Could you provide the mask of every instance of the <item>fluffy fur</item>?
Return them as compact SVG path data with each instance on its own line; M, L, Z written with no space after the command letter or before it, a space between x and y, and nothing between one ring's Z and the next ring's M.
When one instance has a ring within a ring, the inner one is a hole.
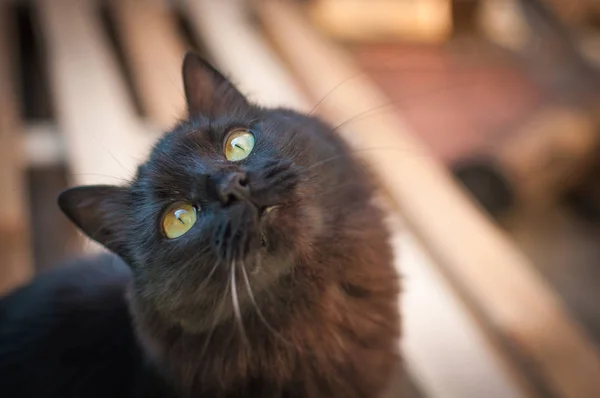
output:
M386 385L396 363L399 332L398 284L387 234L380 211L372 204L374 188L364 166L357 161L339 138L322 121L285 109L266 109L251 104L227 79L197 56L189 54L184 61L183 74L190 116L160 140L129 186L79 186L60 195L59 206L81 230L122 258L131 269L131 276L99 278L67 301L47 302L52 318L65 314L54 306L78 307L64 323L53 324L58 334L71 323L87 328L79 332L68 331L69 341L59 340L50 358L36 356L37 362L30 365L48 375L54 371L37 364L64 356L71 337L82 350L77 359L81 376L94 371L95 356L114 357L123 390L139 392L140 379L156 380L152 391L163 388L163 381L181 397L376 397ZM172 202L186 201L198 207L198 221L186 235L172 240L165 238L160 227L161 214ZM250 157L235 163L225 160L223 144L229 132L239 127L251 130L257 139ZM8 313L36 314L40 303L22 304L41 293L30 287L2 303ZM0 321L0 350L10 346L12 319L4 314ZM101 321L107 350L100 355L93 326ZM43 349L50 341L38 336L31 341L28 350ZM70 385L64 383L61 397L69 396ZM124 296L127 282L129 317ZM80 378L79 385L96 380ZM17 328L20 332L29 325L21 323ZM10 367L2 358L0 366ZM0 383L8 379L0 374Z

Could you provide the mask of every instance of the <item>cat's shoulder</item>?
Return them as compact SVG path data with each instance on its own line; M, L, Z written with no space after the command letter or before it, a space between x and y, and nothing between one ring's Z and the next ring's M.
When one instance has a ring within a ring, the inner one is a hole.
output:
M131 324L125 295L127 286L131 278L129 270L125 264L115 256L105 254L93 257L75 260L51 270L42 272L28 284L17 289L0 300L0 386L3 391L8 391L22 397L45 396L99 396L129 390L140 359Z
M99 310L111 307L125 307L124 293L131 277L130 269L117 257L110 254L101 254L95 256L73 259L52 269L43 271L27 284L16 289L0 299L0 321L12 318L20 318L31 316L35 313L54 312L58 315L64 312L66 308L75 310L98 302L102 304L88 308ZM4 324L0 322L0 331Z

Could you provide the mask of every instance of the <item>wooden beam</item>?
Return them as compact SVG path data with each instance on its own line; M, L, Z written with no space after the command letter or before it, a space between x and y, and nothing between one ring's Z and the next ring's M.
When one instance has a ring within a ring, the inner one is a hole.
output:
M198 37L204 44L215 62L239 85L241 90L251 99L259 100L266 106L279 106L283 104L295 108L307 108L307 102L300 97L298 88L295 82L289 75L285 73L282 64L270 50L268 45L263 42L244 12L242 2L227 0L218 2L202 0L180 0L183 4L187 13L193 22L193 26ZM227 15L227 25L222 25L222 15ZM263 60L260 63L252 60ZM244 53L245 59L239 55Z
M469 313L468 308L453 291L435 264L433 259L424 246L416 237L412 235L401 220L392 218L390 223L394 232L394 246L396 251L398 272L404 276L404 293L402 299L404 336L401 345L403 354L407 359L410 371L416 378L427 397L454 398L500 398L534 396L531 391L526 391L515 380L514 369L506 369L503 359L496 353L479 329L479 324Z
M438 272L424 256L399 254L397 265L405 282L402 307L404 336L402 342L406 362L418 377L422 387L430 398L511 397L523 397L520 387L516 386L509 373L498 360L494 348L477 326L475 320ZM291 107L306 111L311 108L311 104L298 90L294 81L245 12L245 2L237 0L222 0L217 3L210 0L190 0L185 3L199 35L205 39L205 44L210 54L220 68L228 72L244 91L251 93L254 100L266 105ZM411 249L416 253L415 240L408 235L400 235L396 232L394 246L402 253ZM435 330L449 331L442 333L431 333Z
M18 103L18 98L14 95L16 91L15 83L17 79L14 73L12 61L18 58L12 47L17 39L6 3L1 3L0 8L0 88L0 145L0 295L28 280L32 274L33 269L32 264L28 213L27 208L28 199L26 191L25 170L26 164L24 160L21 138L21 127Z
M69 0L39 0L35 3L48 55L51 87L61 130L65 133L69 163L72 169L73 182L77 184L104 183L113 184L120 179L129 179L134 175L137 165L146 155L154 137L141 128L127 94L123 78L119 72L116 59L112 53L106 36L102 30L96 6L91 1Z
M66 152L65 143L61 133L53 123L30 123L26 126L24 140L24 150L28 168L55 166L66 162Z
M26 124L25 128L24 143L24 154L28 168L51 167L67 163L67 146L64 135L60 130L58 126L51 122L31 122ZM148 131L152 131L152 126L147 126Z
M172 10L167 1L157 0L144 2L137 0L118 0L111 2L111 11L115 18L117 29L125 50L125 56L131 66L134 84L139 94L141 102L150 119L157 124L160 129L164 130L170 128L181 118L185 116L186 108L181 75L181 65L186 46L178 31Z
M376 170L386 188L414 232L437 261L470 301L480 309L489 323L533 361L552 390L562 397L600 397L600 355L586 332L570 315L561 301L504 234L494 226L486 216L477 209L444 168L418 139L409 133L403 121L393 112L372 112L389 104L388 100L340 49L319 37L288 2L264 1L256 3L263 23L280 50L315 99L322 98L343 79L353 77L351 81L324 100L319 109L331 120L342 121L353 119L352 127L341 132ZM368 148L386 148L390 150L369 151Z

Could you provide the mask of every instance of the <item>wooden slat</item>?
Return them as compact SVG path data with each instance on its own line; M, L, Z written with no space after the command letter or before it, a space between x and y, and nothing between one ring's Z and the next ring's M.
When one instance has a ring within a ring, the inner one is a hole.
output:
M116 61L101 26L97 7L88 0L38 0L36 5L48 56L52 93L61 129L66 137L69 162L73 172L73 182L77 184L102 183L113 184L121 178L131 178L137 165L145 156L153 137L142 129L135 115Z
M24 149L26 162L30 168L41 167L51 167L64 163L66 159L66 153L64 140L60 133L54 124L50 123L31 123L26 126L26 132L24 142Z
M536 365L553 390L561 397L600 397L600 358L598 351L580 325L572 319L557 296L532 268L526 259L513 245L473 204L426 148L408 130L397 114L378 112L375 117L358 118L344 134L355 148L394 148L398 151L364 151L364 156L375 167L388 191L414 232L419 236L427 249L494 326L522 350ZM388 104L387 100L342 51L318 37L288 2L264 1L256 3L266 27L282 52L315 98L321 98L345 77L356 76L352 81L322 103L321 109L330 119L347 120L359 114Z
M280 106L284 104L289 107L307 109L307 102L300 97L295 81L284 72L281 64L271 52L266 44L262 42L260 35L255 31L240 8L240 2L228 0L216 2L210 1L180 0L191 19L195 22L193 26L199 39L205 44L214 60L239 86L242 91L247 94L250 99L259 100L265 105ZM227 25L221 25L224 21L220 18L227 13Z
M406 257L400 254L397 265L404 278L404 290L402 307L404 336L402 341L406 362L419 378L419 382L428 397L438 398L520 397L524 396L497 359L494 349L476 326L476 322L432 265L421 256ZM220 68L228 72L244 91L251 91L253 98L263 104L292 107L307 111L311 106L298 91L292 79L243 11L244 2L236 0L222 0L217 3L210 0L190 0L184 3L209 52ZM414 240L406 235L396 235L395 246L401 253L410 248L415 252ZM449 332L431 333L435 330ZM449 314L441 317L438 313Z
M404 276L403 313L403 326L405 333L402 343L403 353L409 361L411 371L428 397L453 398L502 398L527 396L511 378L515 376L504 370L502 361L490 348L485 336L478 330L478 324L474 318L470 316L467 307L454 293L421 243L406 229L395 225L394 244L398 260L397 265L400 273Z
M25 163L21 143L21 125L19 120L18 99L14 96L16 76L11 75L12 70L10 61L16 58L15 52L11 48L11 44L16 42L12 22L7 11L7 6L3 2L0 6L0 295L26 281L32 274L30 247L29 220L27 216L26 205L28 201L25 189Z
M143 2L138 0L118 0L112 2L112 11L117 23L117 28L125 50L125 55L131 66L133 79L141 100L142 105L150 118L154 122L162 129L170 128L176 121L184 116L186 111L181 74L181 63L186 49L182 39L178 32L173 13L169 6L167 1L157 0Z

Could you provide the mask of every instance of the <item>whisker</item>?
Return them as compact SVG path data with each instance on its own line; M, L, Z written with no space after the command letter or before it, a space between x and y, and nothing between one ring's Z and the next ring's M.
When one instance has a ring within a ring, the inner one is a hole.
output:
M317 103L313 107L307 115L312 116L319 106L323 103L334 93L339 89L358 77L366 76L368 74L368 70L364 69L360 71L344 78L325 93ZM438 73L438 68L434 68L430 69L421 67L395 67L394 70L398 72L399 71L423 74L434 73ZM398 57L395 54L386 58L387 60L378 62L378 67L385 69ZM452 74L457 75L463 74L472 78L473 72L470 68L464 71L460 70L454 70Z
M285 339L275 328L271 326L264 316L264 315L260 309L253 293L247 272L245 268L244 264L241 264L242 275L246 286L246 288L252 304L259 318L263 323L267 329L277 337L287 344L293 344L289 340Z
M407 109L407 106L402 106L402 104L409 104L416 99L429 97L430 95L447 91L459 87L463 87L467 84L461 83L436 89L411 98L407 101L392 101L360 112L340 123L329 130L329 132L334 132L350 123L363 117L368 116L374 113L387 110L387 108L392 111L397 105L401 109ZM299 169L300 172L309 170L320 165L345 156L344 154L340 154L316 163L303 169ZM385 148L365 148L352 151L352 153L368 150L386 150L403 151L398 148ZM467 86L477 86L482 83L471 83ZM347 80L359 76L355 75L348 78ZM409 153L411 152L407 151L405 152Z
M411 99L404 100L392 101L360 112L334 127L330 132L335 132L340 128L351 122L373 113L376 112L386 110L386 108L393 110L397 105L399 109L408 109L410 105L414 105L414 101L416 100L429 98L431 95L443 93L461 87L469 86L472 87L481 85L483 83L471 83L469 84L461 83L459 84L455 84L443 87L439 87L434 90L428 91L416 96L409 98Z
M205 287L209 284L212 277L216 271L220 263L221 262L217 260L212 268L206 277L202 282L196 289L196 292L200 293Z
M375 151L373 150L382 151L387 151L400 152L404 154L417 155L409 150L404 150L400 148L378 147L369 147L367 148L361 148L354 150L350 151L351 154L369 151ZM296 171L302 173L310 170L323 164L342 158L347 157L347 154L338 154L314 163L314 164L307 166L303 168L297 168Z
M211 328L207 336L206 335L206 340L202 350L199 357L199 363L201 363L204 358L212 337L216 328L218 319L220 315L223 311L224 306L226 302L226 298L228 294L228 290L230 287L231 282L228 278L227 284L225 288L224 294L221 296L219 305L218 306L217 314L214 318L212 323Z
M246 346L249 348L249 342L243 325L243 321L239 304L239 300L237 291L236 274L236 262L234 261L231 266L231 272L230 270L231 279L230 283L231 287L231 295L234 312L240 331L242 338L244 341Z
M366 73L365 71L361 71L344 79L337 84L324 95L313 107L307 115L312 116L313 114L324 101L329 97L339 88L354 79L365 74Z
M113 176L101 174L91 173L70 173L68 174L72 177L79 176L88 176L101 177L108 178L125 182L126 184L130 184L131 180L124 178Z

